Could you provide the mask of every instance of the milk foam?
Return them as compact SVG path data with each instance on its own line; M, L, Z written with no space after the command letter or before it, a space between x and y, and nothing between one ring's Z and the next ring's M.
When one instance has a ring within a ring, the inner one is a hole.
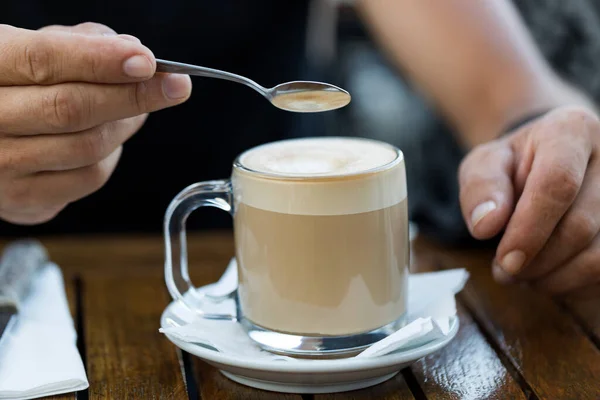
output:
M395 151L392 147L379 142L361 139L341 138L312 138L308 139L299 139L276 142L257 147L247 152L240 157L240 163L247 168L258 172L291 176L311 177L316 176L340 176L348 174L365 172L388 164L398 157Z
M235 200L259 209L288 214L313 215L342 215L373 211L397 204L406 198L406 182L404 161L401 153L391 146L382 142L355 138L311 138L279 141L254 148L241 155L238 162L244 168L234 168L232 179Z

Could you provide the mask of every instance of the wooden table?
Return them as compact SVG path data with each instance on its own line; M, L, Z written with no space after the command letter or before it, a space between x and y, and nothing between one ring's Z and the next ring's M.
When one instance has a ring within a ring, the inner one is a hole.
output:
M90 383L90 390L58 398L63 399L218 399L287 399L291 400L378 399L398 400L403 399L600 399L600 300L568 300L554 301L523 287L501 287L491 280L489 265L491 255L486 252L453 251L433 246L420 238L413 248L414 272L460 267L466 267L472 275L464 291L458 296L461 327L457 337L444 349L419 361L389 381L368 389L333 395L290 395L265 392L240 385L228 380L216 370L193 356L181 352L158 332L160 315L170 299L163 281L163 245L161 236L150 237L90 237L43 239L52 257L64 270L68 295L79 333L79 345ZM192 278L198 286L217 280L234 251L231 232L217 232L189 236Z

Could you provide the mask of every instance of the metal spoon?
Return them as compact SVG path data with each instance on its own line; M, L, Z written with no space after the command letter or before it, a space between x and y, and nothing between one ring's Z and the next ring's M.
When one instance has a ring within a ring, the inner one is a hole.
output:
M310 81L294 81L280 84L272 88L265 88L253 81L243 76L214 69L170 61L157 59L157 72L178 73L229 80L246 85L257 91L278 108L289 111L298 112L317 112L334 110L346 106L351 100L350 93L336 86L330 84Z

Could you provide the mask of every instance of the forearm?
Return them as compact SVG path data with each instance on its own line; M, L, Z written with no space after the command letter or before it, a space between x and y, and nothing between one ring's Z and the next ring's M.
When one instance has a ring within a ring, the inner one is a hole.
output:
M539 52L511 3L506 0L483 1L461 0L365 0L356 2L373 35L392 60L433 104L456 130L462 143L467 147L491 140L507 125L531 113L565 104L588 103L587 99L559 80Z

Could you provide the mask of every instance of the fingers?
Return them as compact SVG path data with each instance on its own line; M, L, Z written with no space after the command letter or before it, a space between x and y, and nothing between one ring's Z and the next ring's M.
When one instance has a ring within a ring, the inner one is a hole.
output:
M123 40L117 36L89 34L92 29L101 32L101 28L88 26L80 29L83 33L55 26L45 30L35 31L22 29L0 24L0 52L2 59L0 66L0 86L17 85L48 85L65 82L117 83L135 82L149 79L155 72L155 59L151 51L139 43L129 40Z
M113 36L117 34L113 29L105 25L97 23L90 22L86 22L74 26L52 25L41 28L37 31L43 32L56 31L79 34L98 35Z
M517 275L537 255L549 238L563 216L571 206L580 189L592 151L592 137L597 134L597 119L588 112L577 110L561 111L552 113L539 122L530 133L534 157L522 193L498 247L496 259L496 269L500 269L511 276Z
M103 85L84 83L71 83L42 87L8 87L0 88L0 131L10 134L21 135L48 133L75 132L88 129L106 122L127 118L173 106L184 102L191 95L191 81L188 75L168 74L159 74L145 82L114 85Z
M558 224L544 247L525 269L518 275L519 279L536 279L560 267L589 246L591 242L600 230L600 194L597 190L600 186L600 161L595 157L590 163L587 173L577 198Z
M459 169L460 201L463 216L472 235L479 239L488 239L499 233L506 223L512 210L513 200L513 193L512 178L514 166L514 156L506 141L495 141L475 148L463 161Z
M42 171L55 171L75 169L95 164L104 159L115 150L141 128L147 117L147 113L139 116L107 123L81 132L51 135L40 135L24 137L9 137L2 139L0 150L0 170L11 170L15 176L22 176Z
M111 28L102 24L87 22L73 26L52 25L41 28L37 31L59 31L76 34L100 35L105 36L116 36L122 39L131 41L137 43L142 43L139 39L133 36L126 34L118 34Z
M597 286L600 282L600 237L596 237L587 249L559 268L534 283L534 288L538 289L550 294L559 295L565 294L591 286Z
M5 211L0 210L0 218L3 220L13 224L24 225L34 225L44 223L49 221L56 217L58 213L64 209L64 205L59 207L39 209L31 212Z
M595 300L600 299L600 283L596 283L598 284L594 284L582 287L572 292L567 293L564 297L567 301L576 301L578 302L582 300Z
M96 191L103 186L112 174L122 152L122 146L118 148L106 158L98 163L85 167L66 171L52 172L44 172L24 177L16 180L10 185L5 187L0 208L0 216L14 223L34 224L42 222L54 215L67 204L80 199Z

